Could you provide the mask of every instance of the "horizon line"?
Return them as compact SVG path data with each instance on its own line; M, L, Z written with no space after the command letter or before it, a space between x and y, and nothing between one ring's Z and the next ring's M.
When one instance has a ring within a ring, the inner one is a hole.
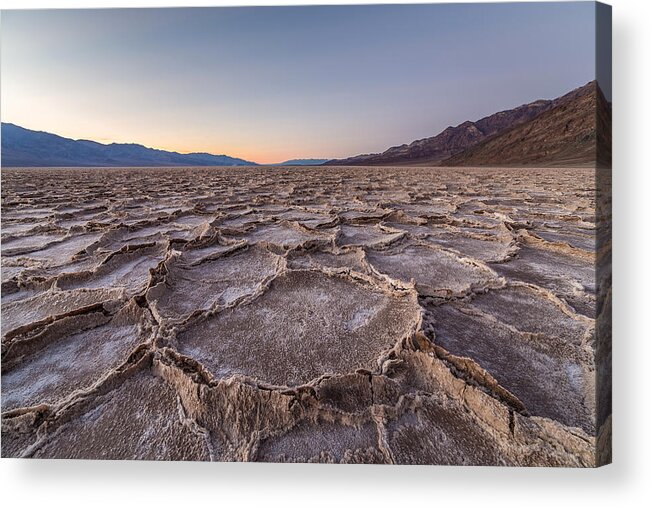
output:
M77 138L73 137L68 137L54 132L33 128L26 127L10 121L0 121L1 124L6 124L34 132L47 134L74 141L83 141L92 142L103 146L120 145L130 145L141 146L148 149L159 151L184 155L199 155L222 156L238 159L257 165L281 165L288 161L295 160L304 160L315 159L328 161L339 160L360 156L379 154L383 153L393 147L409 145L418 141L436 136L443 132L449 128L453 128L468 122L475 123L496 114L514 109L525 105L547 100L554 100L592 83L596 83L598 88L600 89L597 79L592 79L580 86L573 88L559 96L551 98L539 98L513 106L508 109L503 109L494 112L481 118L473 120L466 119L454 125L449 125L439 132L424 137L420 137L404 143L397 143L390 146L379 152L359 153L342 157L290 157L278 162L257 162L237 155L224 153L214 153L207 151L189 151L151 146L143 143L135 142L117 142L119 141L103 142L98 140L81 137Z
M32 128L9 121L1 121L0 124L5 125L9 125L34 132L57 136L60 138L75 141L81 141L92 142L103 146L120 145L130 145L141 146L148 149L184 155L200 155L221 156L238 159L258 165L278 165L291 160L311 160L311 159L328 161L337 159L330 157L291 157L278 162L258 162L236 155L224 153L214 153L206 151L187 151L176 149L158 147L152 146L139 142L121 142L117 141L103 142L99 140L82 137L68 137L55 132L44 130L37 128Z

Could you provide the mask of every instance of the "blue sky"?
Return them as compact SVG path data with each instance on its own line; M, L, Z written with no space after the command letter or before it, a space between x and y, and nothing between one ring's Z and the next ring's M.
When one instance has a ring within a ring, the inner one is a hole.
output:
M553 98L594 79L594 2L538 3L147 9L2 11L2 121L72 137L109 142L135 142L162 149L222 153L264 163L304 157L334 158L375 151L438 133L441 129L541 98Z

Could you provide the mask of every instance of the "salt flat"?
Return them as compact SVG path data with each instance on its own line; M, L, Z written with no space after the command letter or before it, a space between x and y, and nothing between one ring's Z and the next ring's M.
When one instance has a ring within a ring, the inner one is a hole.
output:
M592 466L595 462L595 198L593 169L327 167L2 169L2 456L211 460Z

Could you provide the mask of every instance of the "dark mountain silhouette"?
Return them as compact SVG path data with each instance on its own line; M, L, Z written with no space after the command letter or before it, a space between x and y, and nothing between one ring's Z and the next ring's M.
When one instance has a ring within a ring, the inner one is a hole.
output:
M252 162L224 155L214 155L207 153L192 153L186 154L149 148L136 144L102 144L94 141L69 139L54 134L26 129L10 123L2 123L1 128L2 142L1 162L3 167L92 167L169 166L229 166L258 165Z
M287 160L283 162L276 164L271 164L274 165L282 166L299 165L322 165L323 163L328 161L328 159L321 159L312 158L308 159L295 159Z

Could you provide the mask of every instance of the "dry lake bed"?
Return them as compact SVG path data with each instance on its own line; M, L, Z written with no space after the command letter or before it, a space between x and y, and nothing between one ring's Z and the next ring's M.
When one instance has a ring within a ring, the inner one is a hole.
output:
M500 465L593 466L595 447L595 197L593 169L272 167L216 168L90 169L2 169L2 457Z

